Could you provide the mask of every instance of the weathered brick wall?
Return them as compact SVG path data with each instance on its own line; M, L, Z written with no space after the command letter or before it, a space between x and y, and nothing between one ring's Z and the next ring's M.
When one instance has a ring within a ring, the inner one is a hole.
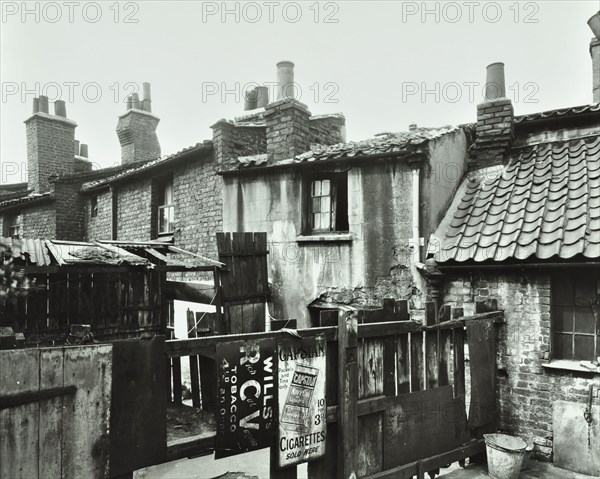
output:
M22 211L22 237L29 238L56 239L56 212L54 202L28 208Z
M86 197L84 209L86 226L85 239L88 241L104 239L112 239L112 194L109 189L96 194L97 202L97 216L92 218L91 214L92 196Z
M590 380L570 371L545 369L541 365L550 358L550 340L551 336L550 315L550 279L548 275L539 273L513 274L480 273L473 275L473 281L467 276L451 276L447 277L444 301L453 305L465 308L465 315L473 311L474 302L489 299L496 299L500 309L504 310L506 324L500 327L498 339L498 362L497 389L500 418L499 428L509 433L532 436L535 444L535 454L539 459L552 460L553 433L552 429L553 401L562 400L586 403Z
M54 175L71 174L75 172L74 148L74 140L76 124L68 119L41 113L37 113L26 121L27 156L28 160L28 187L38 193L50 191L49 176Z
M117 208L117 240L140 241L146 241L151 240L152 226L152 220L154 216L152 212L153 203L152 198L152 181L149 179L140 179L119 185L118 191Z
M220 169L225 170L237 167L237 158L241 156L246 156L264 153L267 151L266 127L262 126L235 126L233 123L226 120L221 120L212 126L213 132L213 141L216 154L216 159Z
M331 115L314 117L310 118L309 126L310 138L311 144L331 145L345 142L345 117L339 113L335 115Z
M57 181L54 185L56 216L56 239L65 240L82 241L84 234L84 222L83 197L77 193L81 186L81 182L65 182Z
M309 123L310 113L303 104L293 99L284 99L269 104L265 109L265 117L267 125L266 132L268 162L274 162L289 159L310 149L311 139L309 129Z
M213 157L192 162L175 171L173 176L175 215L175 227L174 240L176 245L182 248L214 259L218 258L215 233L222 230L222 177L216 174L216 163Z
M127 113L119 117L117 128L117 133L121 146L121 155L123 164L127 164L140 161L155 159L161 157L161 150L156 131L159 122L159 118L148 112L136 110L129 110Z

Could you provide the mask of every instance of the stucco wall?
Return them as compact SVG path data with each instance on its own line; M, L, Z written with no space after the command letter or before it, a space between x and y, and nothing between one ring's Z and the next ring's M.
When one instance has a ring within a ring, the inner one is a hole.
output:
M274 287L274 317L298 319L299 326L308 326L308 304L323 295L341 303L381 305L383 297L407 298L411 295L414 283L408 267L409 261L408 241L412 234L411 168L403 163L380 160L369 165L353 166L348 172L349 230L353 237L352 241L326 242L298 242L297 237L301 234L302 216L302 174L297 170L276 170L256 172L244 177L225 176L224 185L223 231L268 232L270 277Z
M474 302L494 298L498 301L498 307L504 311L506 324L500 327L498 345L498 359L497 390L501 429L512 434L532 435L535 444L535 452L538 458L551 460L553 453L553 406L556 401L563 400L583 404L587 401L590 383L600 387L600 377L596 375L544 368L542 364L550 360L551 338L551 302L550 275L540 273L509 274L474 273L472 282L468 275L447 277L444 300L453 305L465 307L467 313Z

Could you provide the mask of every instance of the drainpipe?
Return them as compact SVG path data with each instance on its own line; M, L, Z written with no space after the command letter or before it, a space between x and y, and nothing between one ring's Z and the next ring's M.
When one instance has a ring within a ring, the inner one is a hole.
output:
M420 169L415 167L412 171L412 191L413 195L412 200L413 208L412 215L413 235L412 240L414 249L413 252L413 260L414 264L418 269L424 266L420 261L420 226L419 222L420 190Z

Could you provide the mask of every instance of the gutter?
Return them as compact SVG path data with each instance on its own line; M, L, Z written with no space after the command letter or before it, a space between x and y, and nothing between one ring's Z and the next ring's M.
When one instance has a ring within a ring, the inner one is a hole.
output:
M478 264L456 265L450 265L438 264L437 268L440 272L469 271L475 269L504 270L541 269L550 268L554 269L578 267L589 267L600 268L600 261L591 261L589 262L567 262L561 263L557 262L541 263L527 263L527 262L511 264Z

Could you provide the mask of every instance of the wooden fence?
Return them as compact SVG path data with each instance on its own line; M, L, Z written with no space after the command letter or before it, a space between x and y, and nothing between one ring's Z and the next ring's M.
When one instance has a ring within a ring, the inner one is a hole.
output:
M471 317L448 320L427 327L412 321L374 322L373 314L361 316L352 311L339 311L337 326L298 330L302 338L324 334L327 340L327 447L325 457L308 464L309 478L351 477L396 478L424 477L425 473L450 463L484 452L482 433L495 430L495 405L494 374L495 370L494 323L504 321L502 312L481 313ZM197 356L215 358L216 343L265 338L283 338L286 332L267 332L166 341L167 357ZM170 459L185 457L214 447L215 434L176 443L168 447L167 454ZM478 359L471 362L470 375L477 387L470 390L468 420L465 407L465 345L467 341L471 356ZM272 450L271 477L295 477L295 467L277 470ZM380 313L383 319L389 318L389 314Z
M53 341L64 341L69 333L70 325L81 323L84 317L86 323L91 325L95 337L99 339L117 339L137 336L141 333L164 334L164 328L161 319L161 278L164 273L138 268L111 267L97 268L91 266L80 270L43 273L44 267L32 267L27 275L33 282L28 295L21 297L16 305L8 305L7 309L0 313L0 325L11 326L16 333L23 333L27 344L51 345Z

